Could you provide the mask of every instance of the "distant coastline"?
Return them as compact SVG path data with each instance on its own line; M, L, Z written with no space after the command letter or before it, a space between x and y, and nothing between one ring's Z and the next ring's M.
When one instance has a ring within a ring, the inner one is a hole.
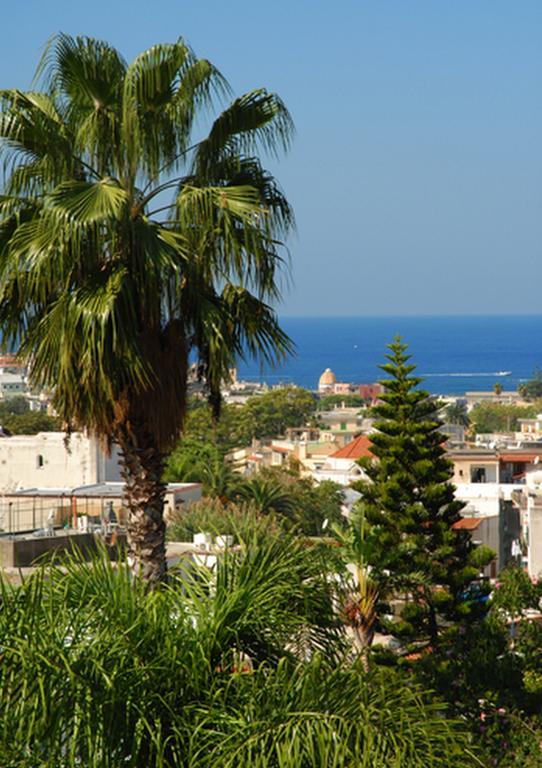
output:
M252 363L239 365L239 376L250 380L265 381L270 384L292 383L312 389L316 388L319 376L329 366L341 381L368 383L383 377L377 366L383 362L387 344L399 333L408 345L419 374L424 377L424 387L433 393L462 395L466 391L491 389L497 381L507 390L513 390L530 377L536 368L542 368L542 315L490 315L390 316L281 317L282 326L295 342L298 354L277 369L261 368Z

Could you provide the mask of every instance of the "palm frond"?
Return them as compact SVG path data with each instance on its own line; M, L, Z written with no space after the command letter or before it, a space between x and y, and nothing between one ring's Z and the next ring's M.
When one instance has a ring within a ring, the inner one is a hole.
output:
M121 219L127 214L128 196L119 184L109 177L96 183L69 181L63 183L54 189L46 199L45 205L46 211L64 218L76 226L84 226L112 218Z
M230 155L253 155L259 146L275 157L281 150L286 151L290 144L293 132L293 122L284 104L276 94L269 93L264 89L256 89L235 100L215 121L206 139L199 144L195 152L192 173L198 178L206 180L214 165Z

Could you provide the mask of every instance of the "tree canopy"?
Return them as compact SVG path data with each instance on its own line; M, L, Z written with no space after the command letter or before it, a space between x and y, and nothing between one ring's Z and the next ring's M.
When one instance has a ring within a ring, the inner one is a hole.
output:
M540 409L537 405L527 406L523 406L501 403L479 403L473 407L469 414L470 423L473 430L477 433L485 433L512 432L519 431L519 424L518 420L524 418L531 418L537 415Z
M451 465L445 456L444 437L440 432L439 405L429 394L418 387L422 380L413 374L415 367L410 361L406 345L397 337L389 346L388 361L379 367L389 376L381 381L384 391L373 411L376 431L371 436L373 459L360 459L369 480L355 485L363 493L363 511L372 529L372 544L370 564L382 583L390 583L403 602L400 622L391 623L388 628L406 642L427 643L436 649L443 627L469 614L460 596L466 586L479 572L471 561L472 544L468 532L454 529L464 504L455 499Z
M154 581L165 573L162 473L165 455L177 442L185 418L188 356L195 358L216 416L220 407L220 387L238 357L249 356L274 364L293 348L281 328L272 305L278 298L285 255L281 242L293 225L293 212L277 183L258 158L260 150L274 155L288 148L293 130L290 115L278 96L260 88L233 99L213 120L216 108L230 96L229 85L209 60L198 58L184 40L152 46L129 63L108 43L88 37L59 34L49 42L36 73L36 91L4 90L0 92L0 149L4 170L0 209L0 325L4 344L17 346L28 367L31 385L52 390L55 411L68 426L88 429L121 447L131 559L136 570ZM211 124L208 134L197 134L203 117Z
M536 369L533 374L531 379L523 383L518 387L518 391L522 396L529 400L532 400L542 398L542 370Z

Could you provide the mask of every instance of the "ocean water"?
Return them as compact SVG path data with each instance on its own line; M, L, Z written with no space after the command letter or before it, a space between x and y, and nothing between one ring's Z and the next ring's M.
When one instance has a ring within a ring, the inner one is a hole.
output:
M423 387L433 393L448 394L462 394L466 391L490 389L499 381L505 390L514 389L523 381L531 377L535 369L542 368L542 315L530 316L311 317L285 317L281 319L282 326L296 344L296 354L276 369L262 368L254 362L239 365L239 378L264 381L270 384L292 383L312 389L317 387L319 377L325 368L330 367L339 381L366 383L374 382L383 375L376 366L384 360L387 345L397 333L407 343L418 373L425 378Z

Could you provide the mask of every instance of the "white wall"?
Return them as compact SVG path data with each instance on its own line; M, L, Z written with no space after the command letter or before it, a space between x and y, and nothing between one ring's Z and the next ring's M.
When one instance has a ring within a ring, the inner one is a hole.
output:
M538 578L542 575L542 508L530 502L527 514L528 528L528 569L529 575Z
M41 488L74 487L106 481L119 481L120 477L116 452L108 459L96 440L81 433L72 433L67 448L64 432L43 432L36 435L22 435L0 438L0 493L23 488Z
M468 504L470 507L462 512L463 516L469 516L473 514L492 517L499 514L499 499L510 500L512 491L516 489L520 490L525 488L525 484L483 483L464 483L462 484L457 484L455 494L456 498Z

